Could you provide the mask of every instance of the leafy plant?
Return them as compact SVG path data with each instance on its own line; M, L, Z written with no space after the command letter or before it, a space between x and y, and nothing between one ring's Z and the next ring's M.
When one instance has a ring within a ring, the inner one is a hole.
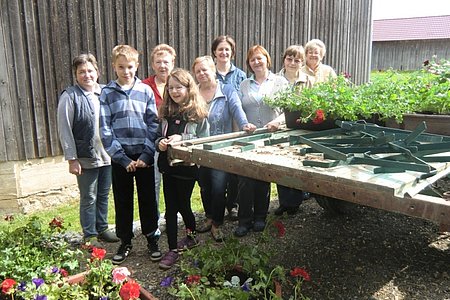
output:
M187 299L282 299L275 292L275 282L282 283L286 281L287 271L280 265L270 266L270 260L272 253L263 247L269 238L283 237L286 230L280 221L270 222L255 244L245 244L234 238L230 238L220 245L210 242L190 250L186 252L181 263L182 277L177 279L167 277L160 284L169 288L170 294L178 298ZM292 299L307 299L299 291Z
M264 101L270 106L282 108L286 110L299 112L299 121L304 122L311 121L317 118L317 112L321 111L328 118L347 120L370 119L374 114L382 119L393 118L400 122L406 113L423 112L442 114L450 114L450 62L444 60L438 63L434 61L428 62L423 70L402 74L391 70L386 72L383 76L378 76L368 83L357 86L348 81L348 75L343 74L327 82L317 84L310 88L299 91L295 88L282 91L272 98L265 97Z

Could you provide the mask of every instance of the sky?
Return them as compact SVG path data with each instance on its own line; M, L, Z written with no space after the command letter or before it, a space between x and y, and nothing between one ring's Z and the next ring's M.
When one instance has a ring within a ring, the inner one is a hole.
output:
M403 18L427 16L446 15L450 15L450 0L373 0L373 20L384 19Z

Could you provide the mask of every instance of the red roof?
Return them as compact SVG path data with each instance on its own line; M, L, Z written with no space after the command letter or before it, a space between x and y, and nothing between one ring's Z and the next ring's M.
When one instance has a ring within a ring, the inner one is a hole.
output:
M373 41L387 41L410 40L449 39L450 37L450 15L446 15L444 16L432 16L426 17L404 18L395 19L373 20Z

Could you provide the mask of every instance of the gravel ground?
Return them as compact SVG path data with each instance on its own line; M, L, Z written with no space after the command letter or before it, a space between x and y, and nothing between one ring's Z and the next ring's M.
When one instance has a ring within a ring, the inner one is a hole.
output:
M346 215L334 216L327 214L312 198L303 203L300 212L293 216L284 215L281 219L286 228L286 236L266 245L276 253L273 257L274 264L280 264L288 268L296 266L305 267L310 273L312 282L304 284L303 293L312 299L387 299L391 300L416 299L450 300L450 232L440 232L437 225L428 221L366 207L357 207ZM150 261L146 252L146 245L144 237L138 234L133 243L133 252L123 264L131 270L135 278L140 282L158 299L173 299L159 283L167 276L174 276L179 270L177 266L167 271L158 270L158 265ZM228 220L224 226L224 231L231 235L237 224ZM241 240L247 243L252 243L259 233L251 233ZM118 245L105 244L111 258ZM161 243L162 250L167 251L167 237L163 233ZM284 287L283 296L287 300L290 294L289 287ZM204 241L211 238L209 233L200 234L200 239ZM278 201L273 200L270 209L271 214L278 205ZM446 191L450 190L448 178L441 187Z

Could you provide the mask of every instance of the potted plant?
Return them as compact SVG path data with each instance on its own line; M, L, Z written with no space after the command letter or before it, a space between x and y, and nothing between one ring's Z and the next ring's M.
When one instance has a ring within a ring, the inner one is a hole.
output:
M320 83L310 88L299 91L294 88L282 91L272 98L265 98L266 103L274 107L278 107L284 110L288 128L321 129L318 125L327 120L358 120L363 119L372 122L391 120L397 123L402 123L405 117L412 115L416 117L424 111L426 115L440 116L436 119L441 119L441 129L445 128L450 131L444 123L448 124L450 111L450 63L444 60L439 63L432 61L422 70L404 74L392 71L388 71L369 82L358 86L351 83L345 74L340 75L336 78L324 83ZM405 129L415 129L410 127L405 125ZM446 132L438 132L442 134L450 134ZM292 115L295 115L292 123Z

